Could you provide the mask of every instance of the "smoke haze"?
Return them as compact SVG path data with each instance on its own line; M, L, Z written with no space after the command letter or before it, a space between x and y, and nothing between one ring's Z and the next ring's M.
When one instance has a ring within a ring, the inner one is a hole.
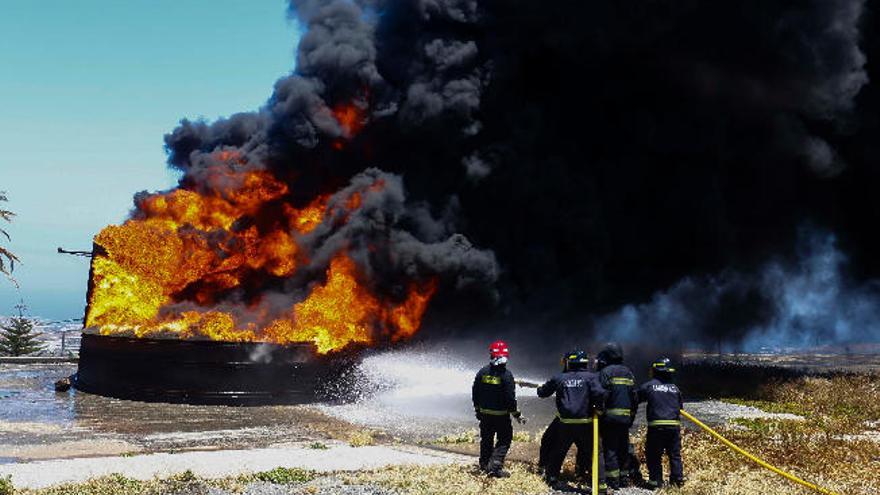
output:
M747 350L767 346L785 346L798 347L837 343L874 341L880 333L880 285L875 281L859 284L848 273L848 259L838 248L833 234L803 229L795 260L772 260L753 273L726 272L711 276L685 278L666 290L655 293L648 302L636 305L627 305L616 312L597 318L596 328L599 338L636 342L645 334L662 333L670 342L714 344L727 338Z

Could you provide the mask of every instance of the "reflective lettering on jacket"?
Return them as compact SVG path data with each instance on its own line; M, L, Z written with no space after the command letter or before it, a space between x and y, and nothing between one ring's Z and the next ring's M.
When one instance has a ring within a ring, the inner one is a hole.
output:
M638 400L647 402L646 417L649 427L678 427L680 423L680 411L683 407L683 400L679 388L673 383L663 382L657 379L653 379L641 385L638 391Z
M578 370L564 372L555 376L538 388L537 392L540 397L548 397L555 394L558 416L563 423L588 423L591 419L594 410L602 410L604 405L606 392L601 385L597 374L587 371Z

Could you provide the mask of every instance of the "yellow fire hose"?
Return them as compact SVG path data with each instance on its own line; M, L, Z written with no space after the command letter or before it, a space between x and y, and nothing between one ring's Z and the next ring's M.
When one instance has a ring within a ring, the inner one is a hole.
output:
M599 445L599 426L598 413L594 411L592 420L593 426L593 430L592 464L591 476L592 486L592 495L598 495L599 478L598 467Z
M725 438L716 431L685 411L681 410L682 415L720 441L728 447L759 465L796 483L820 493L827 495L839 495L837 493L821 487L803 480L793 475L783 471L744 450ZM595 468L596 458L594 455L594 470ZM596 479L594 474L594 480Z

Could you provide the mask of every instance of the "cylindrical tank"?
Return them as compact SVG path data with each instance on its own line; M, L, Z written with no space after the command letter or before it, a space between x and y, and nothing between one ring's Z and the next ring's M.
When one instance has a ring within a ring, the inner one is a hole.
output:
M314 345L307 343L284 345L261 343L166 339L134 338L83 334L81 345L78 371L72 383L78 390L122 399L199 404L248 405L301 403L315 400L316 385L328 363L317 355Z

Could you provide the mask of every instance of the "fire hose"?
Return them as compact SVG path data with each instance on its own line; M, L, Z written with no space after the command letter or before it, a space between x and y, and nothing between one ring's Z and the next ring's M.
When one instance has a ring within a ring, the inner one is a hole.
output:
M734 444L716 431L682 409L681 414L686 418L707 432L728 447L757 464L793 482L825 495L838 495L837 493L801 479L774 466L748 452Z
M599 480L598 468L599 445L599 424L598 413L594 411L592 425L593 423L593 431L592 440L593 444L592 459L591 482L592 494L598 494Z

